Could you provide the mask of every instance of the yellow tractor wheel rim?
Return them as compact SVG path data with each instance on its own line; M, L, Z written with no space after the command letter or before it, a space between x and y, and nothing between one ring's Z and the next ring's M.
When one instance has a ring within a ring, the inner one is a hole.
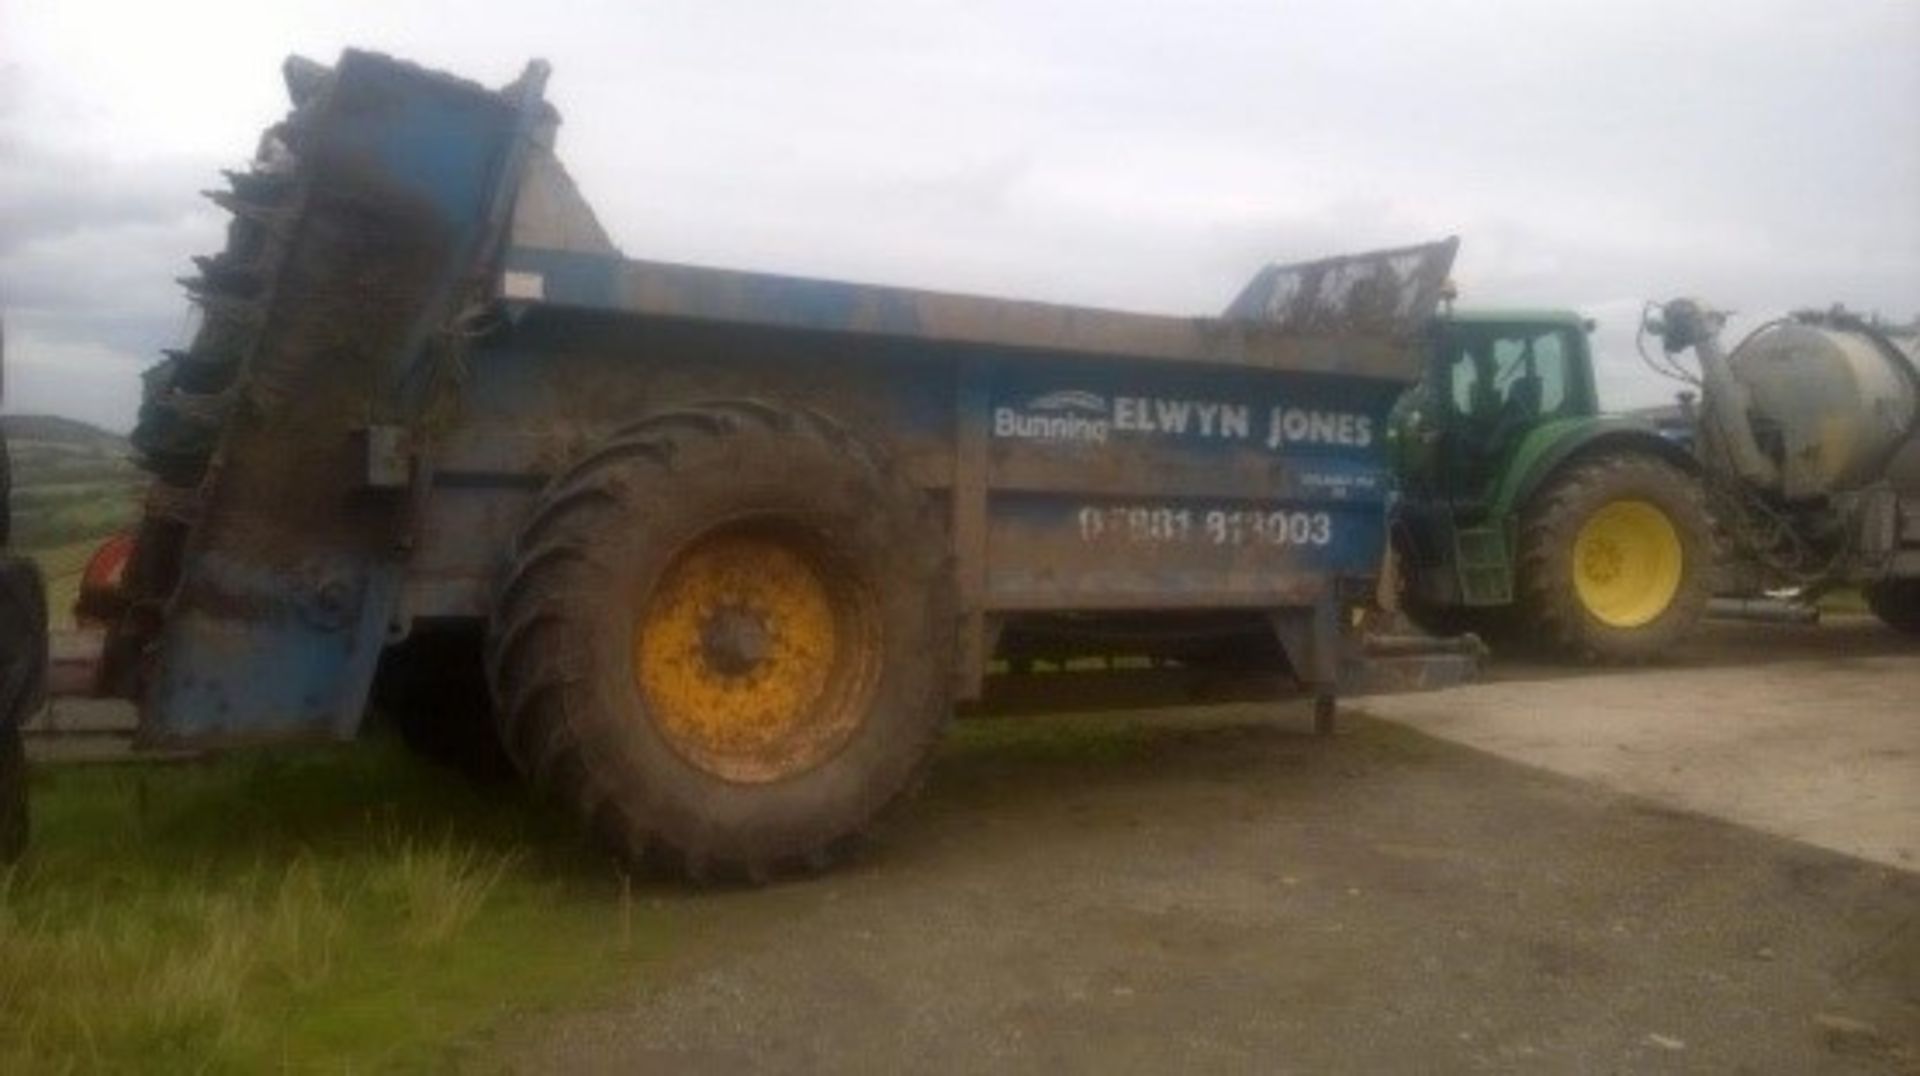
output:
M862 721L874 678L871 602L791 535L736 529L708 535L677 555L641 606L634 628L633 661L636 682L651 721L686 759L720 777L739 782L769 782L804 772L832 755Z
M1678 531L1666 513L1648 501L1632 500L1609 503L1587 518L1576 537L1571 566L1576 593L1587 614L1613 628L1637 628L1656 620L1670 607L1681 586L1684 570L1684 554Z

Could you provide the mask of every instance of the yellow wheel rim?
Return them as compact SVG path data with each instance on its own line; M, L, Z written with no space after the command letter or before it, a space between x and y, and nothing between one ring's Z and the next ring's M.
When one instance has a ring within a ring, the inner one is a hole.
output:
M1576 594L1587 613L1600 622L1614 628L1634 628L1653 622L1669 608L1680 588L1684 569L1684 553L1677 529L1665 512L1647 501L1633 500L1609 503L1590 515L1576 537L1571 565Z
M635 627L633 658L636 682L652 722L685 758L720 777L739 782L768 782L804 772L834 754L864 717L875 677L871 601L796 537L766 530L738 529L710 534L682 551L671 563L641 608Z

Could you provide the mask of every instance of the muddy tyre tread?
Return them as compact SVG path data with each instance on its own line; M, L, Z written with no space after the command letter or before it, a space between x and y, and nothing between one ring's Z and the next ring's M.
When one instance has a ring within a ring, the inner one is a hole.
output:
M888 651L887 665L929 663L929 668L900 673L909 684L924 681L924 715L906 721L906 739L891 749L912 757L904 776L830 801L840 818L823 825L792 825L758 840L722 839L678 811L662 809L644 771L635 771L615 720L600 713L594 692L600 675L574 598L585 589L616 590L620 567L606 551L605 535L676 511L675 504L651 493L661 483L696 481L730 450L750 453L790 446L790 451L837 457L852 482L883 493L872 513L912 532L909 575L928 581L928 593L916 596L937 641L956 626L943 525L931 502L861 440L818 411L749 400L731 400L669 410L622 428L552 481L514 543L498 585L487 640L486 668L503 747L536 790L567 805L615 855L633 865L694 880L760 883L783 875L819 872L848 855L880 817L910 797L921 783L933 748L951 711L950 644L922 654Z
M1623 665L1646 664L1659 658L1698 625L1710 597L1716 559L1712 525L1695 479L1674 465L1643 452L1598 457L1572 464L1532 501L1522 518L1516 584L1518 612L1532 639L1560 655L1586 662ZM1650 624L1628 630L1595 622L1583 609L1571 581L1570 563L1576 536L1591 511L1609 500L1628 496L1655 502L1678 530L1684 559L1679 587L1666 611Z

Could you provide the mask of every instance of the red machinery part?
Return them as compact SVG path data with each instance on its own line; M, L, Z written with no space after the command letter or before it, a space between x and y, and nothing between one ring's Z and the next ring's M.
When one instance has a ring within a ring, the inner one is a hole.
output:
M135 546L135 536L130 532L122 532L109 538L96 548L83 570L79 594L73 610L76 622L83 627L104 627L116 621L124 610L126 601L125 584L126 574Z

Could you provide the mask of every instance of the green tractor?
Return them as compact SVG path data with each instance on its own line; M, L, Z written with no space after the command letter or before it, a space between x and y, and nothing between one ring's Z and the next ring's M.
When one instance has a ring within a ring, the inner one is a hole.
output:
M1530 641L1579 660L1622 663L1653 659L1693 628L1714 590L1715 540L1692 453L1643 421L1600 413L1588 340L1591 323L1568 311L1450 311L1434 319L1428 374L1396 407L1388 437L1403 491L1395 538L1402 609L1419 627L1443 635L1470 629L1495 641Z

